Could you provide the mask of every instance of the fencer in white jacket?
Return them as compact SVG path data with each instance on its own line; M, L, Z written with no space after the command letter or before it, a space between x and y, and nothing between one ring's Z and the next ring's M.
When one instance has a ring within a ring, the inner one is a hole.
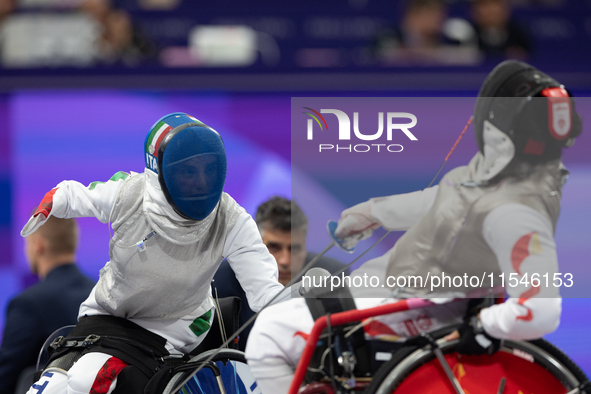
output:
M245 292L251 309L257 311L283 290L277 301L289 298L290 294L278 281L277 264L263 243L254 220L223 190L226 174L226 157L222 139L216 131L185 113L173 113L155 123L145 141L146 170L142 173L118 172L106 182L94 182L87 186L75 181L63 181L48 193L22 231L23 237L31 234L51 215L61 218L95 217L101 222L110 224L113 232L109 245L109 262L101 269L99 281L80 309L79 318L97 315L108 315L124 318L166 339L166 348L171 354L189 352L201 342L210 328L214 309L210 283L220 263L226 258ZM46 371L29 393L35 393L43 386L43 393L89 393L97 387L106 387L109 393L116 388L117 375L126 365L115 357L99 352L83 355L69 371Z

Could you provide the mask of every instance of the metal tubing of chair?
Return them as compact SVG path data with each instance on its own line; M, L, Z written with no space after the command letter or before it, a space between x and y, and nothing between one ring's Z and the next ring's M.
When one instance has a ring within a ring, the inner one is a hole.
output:
M444 371L448 378L451 382L454 387L456 394L465 394L458 381L456 377L455 377L451 368L447 362L440 348L436 346L433 350Z
M214 375L220 391L220 394L226 394L225 388L221 376L221 372L219 368L216 363L212 361L207 361L203 366L203 368L207 368L211 370Z
M220 390L220 394L226 394L225 388L221 376L216 376L216 380L219 388Z
M565 394L578 394L580 393L580 389L578 388L576 388L572 390Z
M340 325L356 321L359 321L372 316L378 316L417 308L433 304L426 300L420 300L409 304L406 299L401 301L363 310L353 310L331 314L329 318L332 326ZM303 352L297 367L288 394L297 394L304 377L320 335L327 326L326 318L324 316L317 319L309 335Z
M505 385L506 383L506 378L504 377L500 379L499 387L497 393L498 394L503 394Z

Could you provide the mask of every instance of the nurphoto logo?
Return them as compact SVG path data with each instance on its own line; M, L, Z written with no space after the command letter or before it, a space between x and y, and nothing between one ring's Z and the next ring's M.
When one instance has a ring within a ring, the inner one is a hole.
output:
M418 140L414 134L409 130L417 125L417 117L411 113L403 112L387 112L385 117L383 112L378 112L378 131L371 133L362 133L359 127L359 112L353 112L353 138L362 141L376 141L380 139L384 140L382 137L384 133L384 117L386 120L386 131L385 140L388 142L392 141L394 132L402 132L409 140L414 141ZM329 131L328 125L325 118L322 114L332 114L336 116L338 123L338 141L352 141L351 122L349 115L343 111L336 109L320 109L320 112L308 107L302 107L310 112L303 112L311 118L307 118L307 140L314 140L314 133L315 123L321 132ZM323 143L319 145L319 152L328 151L332 150L337 152L343 151L363 153L372 151L381 152L390 152L394 153L403 151L403 146L399 144L384 143L336 144L329 144Z

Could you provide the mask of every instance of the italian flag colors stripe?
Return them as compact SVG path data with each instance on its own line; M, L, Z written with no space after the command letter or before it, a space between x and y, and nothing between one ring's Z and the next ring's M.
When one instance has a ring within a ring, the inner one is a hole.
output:
M146 149L148 153L155 155L161 142L166 135L173 128L164 122L160 122L153 128L147 143Z
M167 125L167 127L162 130L162 132L157 133L156 138L156 143L154 149L154 154L157 155L158 153L159 146L162 141L164 138L168 133L168 132L172 130L172 127Z

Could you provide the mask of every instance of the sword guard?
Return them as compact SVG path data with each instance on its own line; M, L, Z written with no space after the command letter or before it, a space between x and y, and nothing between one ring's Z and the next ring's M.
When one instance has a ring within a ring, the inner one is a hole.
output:
M335 231L337 227L338 223L332 220L327 222L327 230L331 239L335 243L338 248L348 253L354 253L355 249L355 246L351 247L347 247L347 238L341 239L337 238L335 235Z

